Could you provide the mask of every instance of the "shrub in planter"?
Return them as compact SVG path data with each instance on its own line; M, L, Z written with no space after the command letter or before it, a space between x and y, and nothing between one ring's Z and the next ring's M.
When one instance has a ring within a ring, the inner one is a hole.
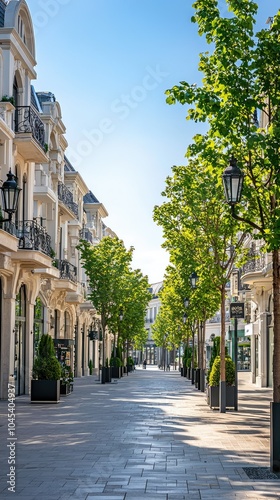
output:
M110 362L110 366L113 367L119 367L123 364L122 363L120 358L116 356L117 357L111 357Z
M88 366L90 375L92 375L93 371L93 365L92 360L89 360Z
M73 391L73 382L74 380L73 373L71 370L70 366L63 365L61 372L60 387L60 393L64 395L66 395L71 394L69 393Z
M217 356L213 364L212 369L210 373L209 380L209 385L208 390L207 401L211 408L219 407L220 402L219 399L220 366L220 356ZM229 356L226 356L225 360L226 362L226 407L234 407L235 403L235 389L234 385L235 379L235 364Z
M219 386L220 378L220 366L221 362L220 360L220 356L216 356L215 360L212 367L209 377L209 386ZM226 384L230 386L234 385L235 379L235 365L230 356L226 356L225 358L226 370Z
M61 366L55 355L55 350L53 340L51 336L47 334L41 336L38 349L38 355L35 359L33 367L33 379L31 382L31 402L59 402L60 392Z
M33 379L44 380L60 380L61 376L61 366L55 355L55 350L53 340L51 336L47 334L41 336L38 349L38 356L35 358L33 368Z

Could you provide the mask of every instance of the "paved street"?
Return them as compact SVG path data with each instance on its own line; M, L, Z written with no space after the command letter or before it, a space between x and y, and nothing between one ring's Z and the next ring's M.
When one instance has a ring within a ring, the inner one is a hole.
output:
M16 493L7 491L8 460L12 441L8 439L7 402L0 401L0 436L1 440L0 475L0 499L45 500L79 499L110 500L135 500L150 499L154 500L213 499L280 499L280 478L261 480L251 480L242 468L251 467L264 468L269 466L269 403L272 391L265 389L256 389L250 384L248 374L240 374L239 411L224 414L208 409L204 395L176 372L165 372L155 369L144 370L138 368L135 372L124 377L116 383L101 385L92 377L75 380L74 392L69 396L63 397L58 405L30 404L28 396L16 398Z

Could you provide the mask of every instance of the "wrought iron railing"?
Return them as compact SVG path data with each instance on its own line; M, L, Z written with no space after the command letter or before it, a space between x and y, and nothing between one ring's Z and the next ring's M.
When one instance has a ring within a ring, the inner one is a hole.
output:
M17 233L15 224L11 221L0 221L0 229L1 229L8 233L12 235L17 236Z
M45 127L43 123L35 109L31 106L17 106L15 112L15 133L32 133L33 137L44 150L45 148Z
M68 279L75 283L77 282L77 267L72 264L66 260L58 260L58 262L57 266L60 272L60 278L63 279Z
M51 248L51 238L44 227L40 226L37 222L33 220L34 221L21 221L16 223L16 235L19 239L19 249L28 250L35 250L40 251L49 256L51 256L53 252Z
M265 266L265 256L264 254L256 253L255 258L249 260L241 267L240 271L240 275L242 276L248 273L253 272L258 272L263 270Z
M91 232L86 228L82 228L84 229L80 230L79 235L80 239L86 240L87 241L91 243L93 243L93 236Z
M69 189L61 182L59 182L58 185L58 199L73 212L76 217L78 218L78 206L73 200L73 195Z

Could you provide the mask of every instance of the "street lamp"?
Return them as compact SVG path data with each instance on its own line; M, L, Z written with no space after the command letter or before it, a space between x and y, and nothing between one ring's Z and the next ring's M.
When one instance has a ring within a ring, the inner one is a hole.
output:
M240 169L237 164L237 160L233 157L229 160L229 164L224 171L222 177L224 190L227 203L231 206L233 213L234 211L234 206L240 202L243 185L244 177L244 173Z
M187 308L189 307L189 298L184 298L184 307Z
M2 222L8 221L11 222L12 216L16 211L18 206L19 194L21 190L17 184L17 180L14 174L13 175L10 169L7 175L7 180L3 183L1 188L2 200L2 207L4 211L8 213L8 219L2 220Z
M196 272L194 271L193 271L190 277L190 281L191 287L193 290L196 289L198 280L198 276Z

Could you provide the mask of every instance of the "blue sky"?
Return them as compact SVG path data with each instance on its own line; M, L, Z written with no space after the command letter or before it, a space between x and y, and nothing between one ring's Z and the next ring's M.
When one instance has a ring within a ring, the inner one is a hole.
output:
M37 91L52 91L61 106L69 146L67 154L75 169L79 171L90 189L110 213L104 221L124 242L126 247L135 246L133 266L148 275L150 283L161 281L169 258L161 247L162 231L153 221L152 214L154 205L163 203L161 193L172 166L185 163L185 151L198 129L196 125L185 120L186 110L182 105L168 106L165 102L164 91L181 81L197 82L201 79L197 69L200 52L208 49L203 40L197 33L197 27L189 21L193 12L191 0L82 0L27 0L34 24L36 45L37 81L33 82ZM279 9L279 0L270 0L268 9L267 2L259 0L258 28L264 27L266 19ZM222 10L226 11L226 1L219 1Z

